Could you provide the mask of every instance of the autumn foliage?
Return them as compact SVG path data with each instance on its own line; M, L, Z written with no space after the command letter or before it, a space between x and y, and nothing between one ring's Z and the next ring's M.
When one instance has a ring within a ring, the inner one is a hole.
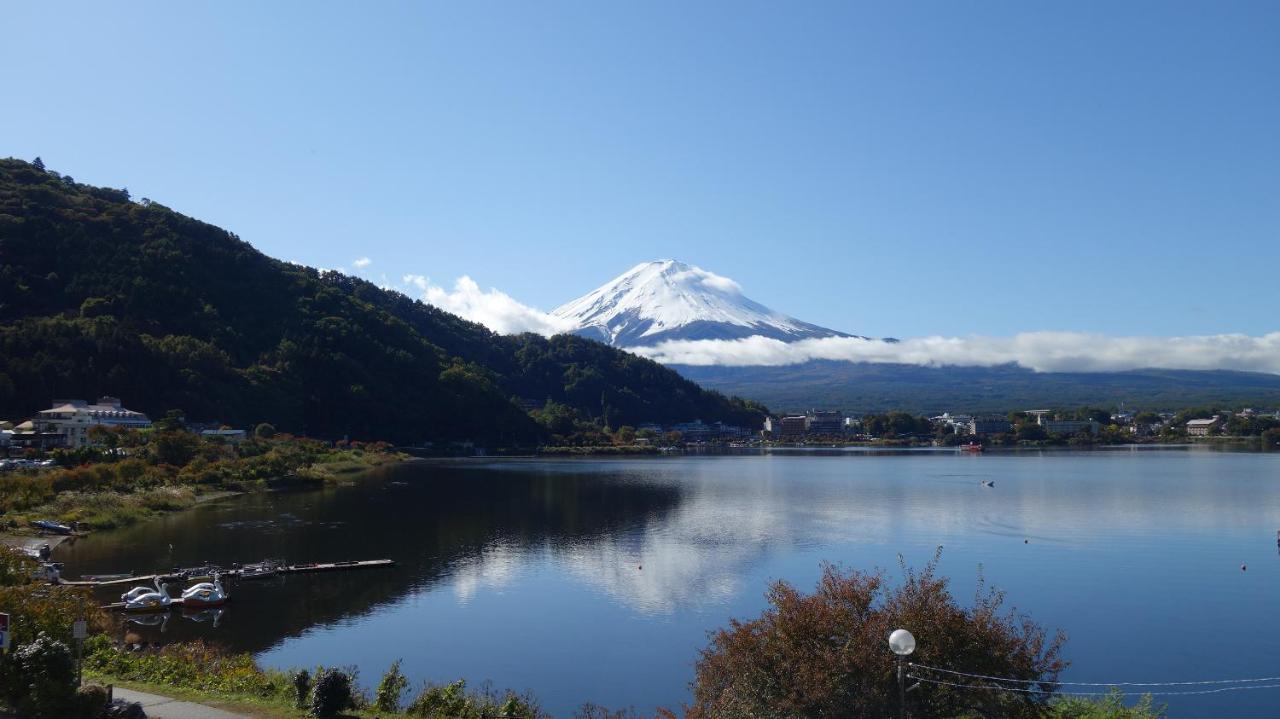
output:
M972 608L960 606L949 591L947 579L936 575L937 555L922 570L903 568L904 580L892 587L882 572L846 571L828 564L813 594L804 594L784 581L775 582L768 591L769 608L756 620L731 622L729 627L713 633L697 664L692 703L685 712L690 719L714 719L782 717L897 717L899 700L895 658L886 644L891 630L907 627L919 641L911 661L928 666L1034 681L1053 681L1066 664L1059 657L1063 635L1047 636L1045 630L1015 611L1003 611L1003 594L980 583ZM1040 715L1052 696L1053 685L1029 684L1030 693L1014 693L922 683L907 694L908 711L915 717L993 716L1019 717Z

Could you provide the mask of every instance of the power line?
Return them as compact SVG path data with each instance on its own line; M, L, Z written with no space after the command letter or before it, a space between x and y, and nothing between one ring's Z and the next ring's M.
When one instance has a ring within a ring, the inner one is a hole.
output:
M1011 683L1068 686L1095 686L1100 687L1123 686L1147 687L1258 683L1269 682L1280 682L1280 676L1255 678L1164 682L1071 682L1040 680L1029 680L1001 677L957 671L913 663L908 664L912 668L961 676L971 678Z
M1142 693L1157 696L1181 696L1214 694L1234 691L1271 689L1280 688L1280 683L1275 684L1258 684L1229 686L1203 690L1175 691L1150 691ZM1047 693L1040 690L1002 686L987 686L964 684L926 678L909 673L908 678L927 683L965 689L970 689L1024 693ZM1092 692L1054 691L1054 696L1106 696L1110 692Z
M994 686L984 686L967 684L931 679L908 673L907 678L932 684L965 689L976 689L1011 692L1030 693L1047 693L1040 690L1014 687ZM1055 692L1056 695L1081 696L1105 696L1110 692Z

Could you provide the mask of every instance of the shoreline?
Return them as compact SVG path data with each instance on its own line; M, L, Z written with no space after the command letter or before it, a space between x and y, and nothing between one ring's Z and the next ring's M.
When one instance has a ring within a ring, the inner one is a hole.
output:
M814 456L912 454L955 455L973 456L992 455L1010 456L1015 455L1114 452L1208 451L1227 452L1266 453L1268 449L1249 442L1216 442L1142 443L1078 445L996 445L984 447L983 452L969 452L958 446L853 444L847 445L777 445L742 447L711 447L680 449L663 452L623 453L614 451L592 452L586 450L570 453L501 454L457 456L414 457L413 461L437 464L469 464L491 462L588 460L658 460L678 458L717 457L765 457L771 455L796 455L809 454Z
M53 551L66 542L84 538L99 532L107 532L152 521L161 517L183 513L209 503L252 494L291 491L301 488L322 488L327 485L346 482L373 470L416 460L412 457L393 457L386 461L366 464L360 467L343 466L337 471L317 474L302 481L297 481L301 475L308 472L314 465L294 469L294 473L277 479L288 480L282 484L271 481L256 489L218 489L203 493L194 493L188 505L171 509L151 509L139 519L123 524L91 529L87 531L65 535L49 533L28 526L15 529L0 529L0 546L6 546L25 553L35 554L46 543ZM130 497L137 493L122 494L113 492L86 493L85 497L100 497L112 494L122 497Z

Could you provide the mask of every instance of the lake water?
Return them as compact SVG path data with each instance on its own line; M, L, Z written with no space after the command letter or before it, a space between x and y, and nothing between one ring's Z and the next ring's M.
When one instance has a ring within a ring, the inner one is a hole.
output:
M555 715L566 715L587 699L613 707L676 707L687 698L694 660L709 631L762 610L765 585L777 578L811 589L824 560L897 574L897 554L920 566L942 545L941 569L962 601L972 597L978 571L1041 624L1068 633L1064 656L1074 662L1062 679L1081 681L1175 681L1280 675L1280 555L1280 454L1130 448L1075 452L959 454L947 451L788 453L742 456L411 463L381 470L349 486L318 491L248 496L211 504L132 529L96 535L57 550L69 576L281 556L292 562L391 557L397 568L239 584L219 621L174 613L162 628L122 624L132 641L164 641L200 636L255 653L271 666L360 665L368 685L397 657L412 679L492 681L497 688L532 689ZM1280 689L1166 698L1173 716L1275 716Z

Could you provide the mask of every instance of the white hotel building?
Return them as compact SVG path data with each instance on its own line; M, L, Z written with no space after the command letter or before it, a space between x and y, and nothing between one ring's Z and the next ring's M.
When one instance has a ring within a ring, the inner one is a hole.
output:
M34 422L36 431L62 434L65 438L65 446L69 448L81 448L90 444L88 433L89 427L97 424L138 429L150 428L151 423L146 414L123 408L118 398L103 396L93 404L77 399L55 399L50 409L39 412Z

